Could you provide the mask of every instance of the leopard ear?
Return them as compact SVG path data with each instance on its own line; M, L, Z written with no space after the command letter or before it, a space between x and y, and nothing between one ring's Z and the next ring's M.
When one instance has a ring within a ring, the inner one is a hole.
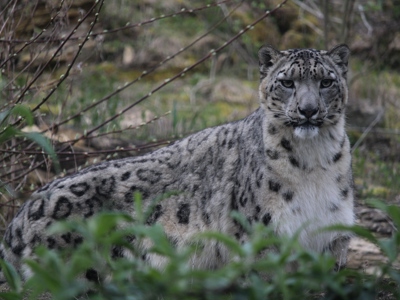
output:
M283 55L277 50L270 45L266 45L262 47L261 47L258 53L259 61L260 74L261 80L267 76L268 70L271 66L275 64L275 62Z
M345 76L347 72L348 66L348 62L350 54L350 50L348 46L344 44L342 44L337 46L330 50L327 54L330 56L334 63L340 67L343 71L343 75Z

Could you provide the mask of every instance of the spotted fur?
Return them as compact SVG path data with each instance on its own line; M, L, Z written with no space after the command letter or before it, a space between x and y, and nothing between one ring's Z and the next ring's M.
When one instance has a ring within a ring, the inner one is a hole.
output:
M194 234L208 230L214 230L233 236L241 242L246 241L246 232L231 216L232 211L238 211L251 223L258 221L273 228L277 235L293 235L303 226L298 240L305 248L319 252L330 251L336 256L339 266L345 264L347 247L349 239L345 233L332 232L316 233L317 228L334 224L353 225L353 190L349 141L345 132L345 107L348 100L346 77L349 50L347 46L341 45L329 51L320 51L312 49L299 49L280 51L266 45L259 52L261 81L259 86L260 108L243 120L204 130L144 156L104 162L85 169L71 176L55 180L36 191L20 209L8 227L0 251L0 256L25 272L20 259L32 256L33 248L42 243L49 248L73 247L82 242L82 238L72 233L56 236L46 236L46 229L56 221L74 217L87 218L102 210L124 211L134 215L133 196L135 192L141 192L145 206L161 195L170 194L156 205L146 223L151 224L158 223L162 225L171 243L179 248L189 243ZM216 268L229 261L229 252L217 243L211 242L205 245L203 251L193 256L192 263L193 267ZM147 253L142 257L155 266L162 266L164 262L160 257ZM114 256L124 256L123 249L115 248ZM138 246L144 249L151 245L145 242Z

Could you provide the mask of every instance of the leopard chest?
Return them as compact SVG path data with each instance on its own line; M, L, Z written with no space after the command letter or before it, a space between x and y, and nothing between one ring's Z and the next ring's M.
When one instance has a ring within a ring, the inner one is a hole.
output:
M317 229L336 224L352 225L354 221L353 210L353 194L351 182L351 173L347 171L345 167L333 164L329 166L310 169L294 168L288 164L281 163L280 167L280 172L271 173L271 177L266 184L269 189L269 196L268 200L271 204L272 217L271 222L277 235L287 235L292 236L300 231L299 241L305 248L319 252L326 248L330 242L336 238L338 234L337 232L316 233Z

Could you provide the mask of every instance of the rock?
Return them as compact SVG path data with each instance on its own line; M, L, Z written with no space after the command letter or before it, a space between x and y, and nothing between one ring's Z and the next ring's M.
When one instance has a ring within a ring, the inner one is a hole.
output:
M378 247L372 243L358 237L351 238L348 254L348 258L347 267L353 269L362 270L368 274L376 274L379 270L379 266L383 263L387 262L387 258L383 255Z
M400 32L397 32L394 37L390 44L389 44L388 48L393 51L400 51Z
M122 63L124 67L126 67L132 65L134 62L135 56L135 52L133 48L134 47L129 46L125 46L124 49L122 56Z
M380 236L388 237L392 235L392 234L396 229L394 225L388 216L381 211L377 209L369 208L363 208L357 212L357 216L363 226Z

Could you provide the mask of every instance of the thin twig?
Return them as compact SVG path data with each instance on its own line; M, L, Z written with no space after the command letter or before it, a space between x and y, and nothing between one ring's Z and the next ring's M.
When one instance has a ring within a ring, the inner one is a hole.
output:
M85 108L81 110L77 113L57 123L53 124L48 128L40 132L43 133L54 130L56 128L82 115L86 112L100 104L108 100L117 94L121 92L130 86L152 73L159 68L183 52L187 50L208 35L213 31L233 13L244 1L240 1L232 10L231 13L226 16L213 25L210 29L174 54L165 58L155 66L148 70L143 71L141 75L135 79L130 82L127 82L124 86L120 87L115 91L106 96L99 100L89 105ZM89 138L87 135L83 135L79 137L68 142L71 146L80 140ZM118 117L123 113L116 115ZM21 144L17 143L16 147ZM9 158L6 157L2 159Z
M113 92L99 100L91 104L77 113L73 115L58 123L54 124L45 131L50 130L54 128L64 124L70 121L75 118L80 116L87 111L108 100L117 94L121 92L150 74L183 52L187 50L193 46L213 31L233 13L244 1L241 1L231 12L229 15L220 20L216 23L208 30L203 34L198 37L197 38L174 54L165 58L156 65L150 69L143 71L141 75L135 79L131 81L124 84L124 86L119 87ZM116 115L114 119L120 116L122 113ZM129 106L132 107L136 105L136 104Z
M143 21L133 24L126 24L125 26L109 30L104 30L100 32L91 32L89 37L95 37L99 35L112 34L123 30L130 29L137 27L140 27L144 25L150 24L159 20L177 16L183 14L189 14L207 9L212 7L219 6L220 4L232 2L234 0L223 0L223 1L212 3L201 7L188 9L182 8L180 11L165 15L162 15L158 17L154 17L148 20ZM12 40L0 39L0 42L24 43L30 42L34 43L55 42L63 42L67 39L61 38L53 38L42 40L36 38L32 41L28 40L22 40L14 39ZM81 36L72 37L67 40L79 40L85 38Z
M57 83L55 87L50 89L50 93L45 97L42 100L42 101L33 108L32 111L33 112L39 109L50 97L68 76L71 70L77 59L83 48L85 43L89 40L91 31L94 27L97 22L99 13L104 3L104 0L102 0L98 9L97 13L95 14L95 18L93 22L92 22L87 34L83 41L78 46L78 50L70 64L68 64L67 69L65 73L61 75L61 78ZM89 16L89 12L88 12L85 17L82 18L82 22ZM73 34L73 30L71 34ZM78 24L77 27L79 26Z
M15 103L19 103L33 84L34 83L36 82L50 63L61 50L62 50L66 43L69 39L76 31L92 12L99 3L99 2L96 1L96 2L89 10L84 17L83 17L78 21L76 26L71 31L65 40L60 45L52 55L52 56L44 65L34 77L26 86L22 91L19 96L16 100ZM104 1L104 0L100 2L100 8L101 7Z
M166 80L151 91L147 94L132 104L125 108L119 113L108 119L101 124L93 128L85 134L80 137L70 142L74 143L83 138L85 138L91 134L112 121L136 105L142 102L153 94L161 89L173 81L182 76L204 62L224 49L240 37L249 30L253 28L257 24L270 15L281 8L288 0L284 0L271 11L267 11L263 14L257 19L240 31L222 45L216 49L212 49L209 53L190 66L184 69L171 78ZM34 167L20 174L13 179L17 180L25 176L29 173L34 169L38 168L44 162L40 162ZM119 93L122 87L116 90L112 95Z
M353 152L356 150L366 137L372 129L381 119L384 114L384 109L382 109L376 117L364 131L360 137L353 146L351 150Z
M65 0L61 0L59 7L54 17L51 17L51 18L47 25L44 26L44 27L38 35L31 39L23 42L24 44L18 51L14 53L9 55L9 58L5 60L1 65L0 63L0 69L12 58L17 56L19 54L26 48L37 41L46 31L46 29L50 27L54 20L59 14ZM15 43L16 42L12 39L0 39L0 41L5 42L11 43ZM46 41L42 41L48 43L49 42L47 38Z
M224 49L240 37L249 30L253 28L257 24L274 12L282 7L288 0L284 0L274 9L270 11L266 11L263 15L247 26L218 48L217 49L213 49L206 55L190 66L184 69L172 77L167 79L161 84L152 90L147 94L132 104L123 109L117 114L111 117L101 124L95 127L86 133L86 135L90 135L95 131L109 123L133 107L142 102L161 89L168 84L181 77L202 63L218 53ZM117 93L122 87L115 92Z

